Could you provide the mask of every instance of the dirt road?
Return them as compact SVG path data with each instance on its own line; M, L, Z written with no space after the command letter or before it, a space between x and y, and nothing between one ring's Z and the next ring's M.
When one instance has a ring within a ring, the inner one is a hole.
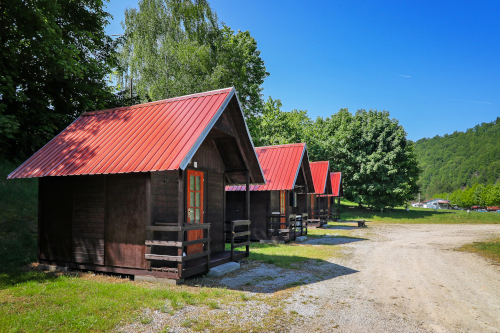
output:
M374 224L367 228L353 230L353 235L367 240L342 245L348 254L345 260L332 259L333 263L343 266L353 273L308 284L295 293L287 307L289 311L296 311L303 319L292 329L296 332L312 331L332 332L500 332L500 267L476 255L453 250L462 245L500 234L500 225L396 225Z

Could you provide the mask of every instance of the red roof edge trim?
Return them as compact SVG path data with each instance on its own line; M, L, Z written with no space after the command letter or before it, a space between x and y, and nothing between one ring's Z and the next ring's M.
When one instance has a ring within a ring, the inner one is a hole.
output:
M325 178L325 183L323 191L323 193L326 193L326 188L328 181L330 170L329 165L329 161L325 161L328 163L327 172L327 174Z
M283 144L267 146L261 146L257 148L262 149L271 149L271 148L275 149L280 148L286 146L301 146L305 147L307 145L304 143L292 143L290 144Z
M260 171L263 179L264 179L264 183L257 183L263 185L264 185L268 182L267 181L264 175L260 161L255 150L255 147L248 127L247 124L246 119L244 122L248 137L249 137L253 150L254 153L259 166ZM241 104L239 100L237 91L233 87L238 105L241 112L242 117L245 119L245 117L243 113L243 108L242 110Z
M292 185L292 189L296 188L295 187L296 181L299 173L301 169L301 166L303 162L304 155L306 151L306 145L304 142L304 148L303 148L301 156L299 160L299 164L297 168L294 180ZM309 164L309 159L307 155L308 162Z
M235 89L233 86L230 91L221 105L215 114L204 129L191 148L179 165L179 168L183 170L186 168L189 162L205 139L208 134L215 124L224 110L225 110L229 102L235 93Z
M124 111L133 110L137 108L141 108L149 106L154 106L159 104L163 104L169 102L173 102L203 96L211 94L214 95L218 93L218 92L223 93L224 91L229 89L234 90L234 87L229 87L225 88L215 90L187 95L156 101L129 106L112 108L110 109L95 111L85 112L80 116L87 116L104 113L110 113L120 111Z

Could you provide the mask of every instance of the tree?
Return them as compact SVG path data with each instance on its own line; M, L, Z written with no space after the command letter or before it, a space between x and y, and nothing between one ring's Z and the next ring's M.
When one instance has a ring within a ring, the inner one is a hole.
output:
M108 75L116 63L113 41L104 34L104 28L110 15L103 10L103 0L82 0L78 1L62 0L13 0L0 2L0 43L2 47L0 54L0 147L0 156L13 161L24 160L70 123L82 112L106 108L111 105L116 105L117 101L107 85Z
M397 120L389 118L389 112L373 110L368 111L360 110L353 116L345 108L334 114L324 126L326 135L332 135L328 140L326 152L334 170L342 171L344 176L346 197L361 205L366 205L378 209L401 205L412 199L418 191L417 181L419 174L416 158L413 148L413 144L406 139L406 133Z
M455 131L453 134L422 139L416 142L415 149L422 172L419 182L424 196L429 197L441 192L449 192L476 184L491 185L500 180L500 137L500 117L494 121L476 125L464 132Z
M287 112L281 110L282 104L280 99L273 100L270 96L263 107L261 115L250 120L249 127L255 146L263 146L285 144L294 143L307 142L307 133L312 125L312 121L308 116L306 111L298 110L294 110Z
M269 98L265 105L262 113L250 127L256 145L267 145L306 142L310 161L330 160L332 171L342 171L344 181L344 191L347 197L362 205L366 205L379 209L387 206L392 207L406 203L418 192L417 182L419 173L412 143L407 140L403 127L394 119L390 119L387 111L359 110L354 116L346 109L342 109L337 113L326 119L319 117L314 121L309 118L306 111L295 110L287 112L281 110L281 101Z
M199 92L235 86L241 103L247 117L254 117L261 111L262 105L261 93L263 81L268 75L255 40L248 31L235 33L228 27L220 23L215 12L213 12L206 0L140 0L138 9L126 9L123 25L125 32L124 44L120 51L120 58L122 69L118 74L119 90L125 85L131 75L134 79L136 92L141 98L155 100Z

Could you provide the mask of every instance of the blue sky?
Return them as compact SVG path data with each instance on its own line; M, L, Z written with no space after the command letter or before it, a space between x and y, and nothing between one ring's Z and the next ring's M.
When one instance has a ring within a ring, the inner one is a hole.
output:
M500 114L500 1L357 1L353 0L339 1L259 1L213 0L209 2L222 21L234 30L248 30L256 40L269 75L263 86L265 98L281 99L284 110L305 109L312 118L329 116L343 107L353 112L360 109L385 109L404 126L411 140L463 131L479 123L494 121ZM137 0L111 0L107 7L114 19L106 30L109 35L123 33L120 23L123 19L123 12L127 7L138 8Z

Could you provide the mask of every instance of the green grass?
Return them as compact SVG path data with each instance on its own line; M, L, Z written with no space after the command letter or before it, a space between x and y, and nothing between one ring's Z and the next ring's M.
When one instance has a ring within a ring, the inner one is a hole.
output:
M82 277L56 276L38 272L0 273L0 332L46 332L91 331L100 332L113 330L118 326L137 320L146 325L153 320L149 317L141 317L141 310L147 308L166 312L179 310L187 304L214 308L218 302L240 300L240 293L218 288L195 288L183 286L170 286L135 283L124 279L86 274Z
M334 230L330 229L318 228L316 229L308 229L307 233L307 237L310 238L320 238L328 235L334 237L350 238L349 237L350 232L347 230L334 229ZM334 222L330 222L327 224L332 225L342 225L344 224Z
M421 224L500 224L500 213L473 212L467 213L466 211L450 210L439 210L435 211L430 209L418 208L410 207L409 211L402 207L398 207L390 210L378 211L374 211L368 208L360 208L354 203L343 200L341 201L342 207L341 217L343 221L364 219L371 222L398 223Z
M471 244L466 244L457 250L469 252L476 253L484 257L491 259L496 262L500 264L500 237L499 237L483 242L475 242Z
M339 246L323 245L305 245L292 243L288 244L270 244L252 243L250 246L250 260L257 260L269 264L273 264L279 267L288 268L299 269L302 263L311 260L322 261L339 255L340 251Z

